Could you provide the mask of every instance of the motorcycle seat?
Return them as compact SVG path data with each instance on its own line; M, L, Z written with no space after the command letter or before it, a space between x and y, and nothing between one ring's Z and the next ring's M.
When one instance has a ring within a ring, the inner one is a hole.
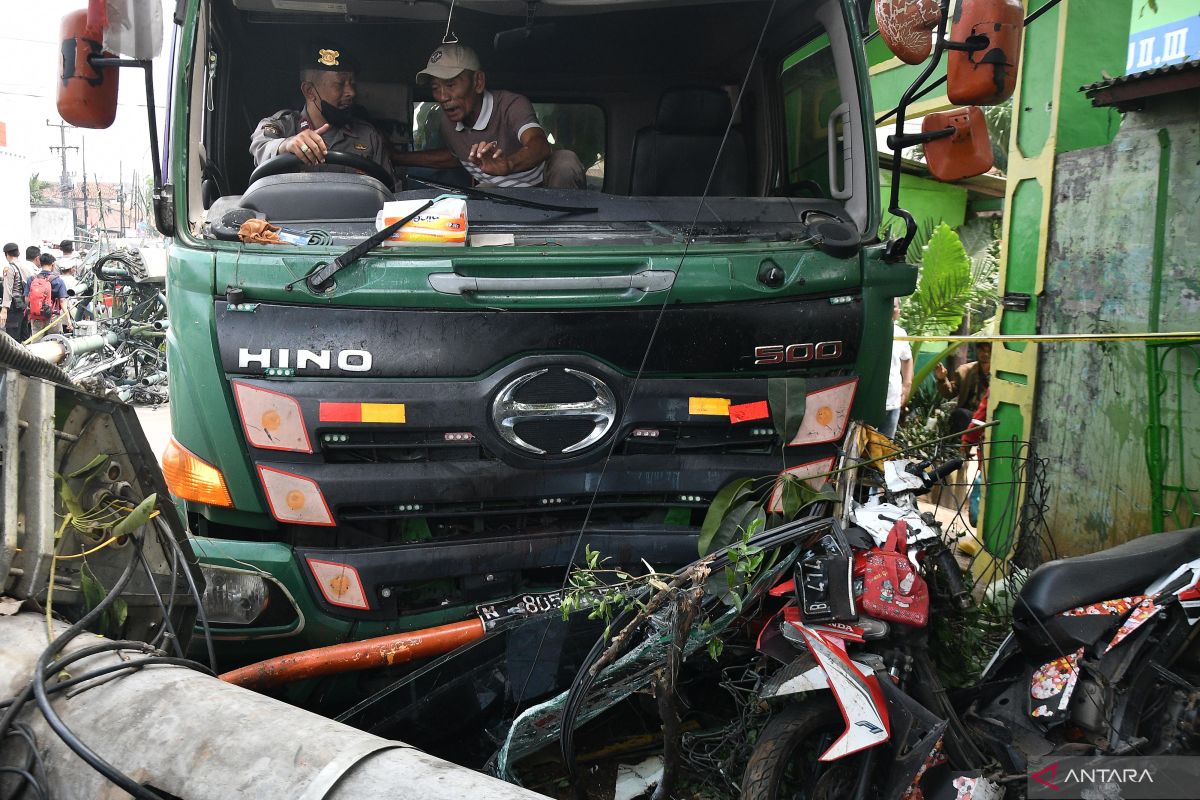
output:
M1187 562L1200 558L1200 527L1171 532L1146 535L1118 546L1090 554L1048 562L1035 570L1022 588L1013 611L1014 618L1021 621L1043 620L1061 612L1098 602L1139 594L1158 578Z

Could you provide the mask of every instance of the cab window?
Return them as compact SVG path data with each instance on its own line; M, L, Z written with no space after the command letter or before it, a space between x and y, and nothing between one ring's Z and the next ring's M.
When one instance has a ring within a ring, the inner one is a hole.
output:
M603 110L595 104L534 102L534 108L553 149L568 149L574 151L584 166L588 189L599 190L603 187L605 166L606 122ZM431 102L414 103L412 115L412 146L414 150L435 149L444 146L441 133L441 110L439 104Z
M792 55L784 64L781 78L783 91L786 129L786 187L791 195L830 197L829 161L827 144L829 119L842 101L828 35L822 35ZM835 122L835 131L840 130L840 122Z

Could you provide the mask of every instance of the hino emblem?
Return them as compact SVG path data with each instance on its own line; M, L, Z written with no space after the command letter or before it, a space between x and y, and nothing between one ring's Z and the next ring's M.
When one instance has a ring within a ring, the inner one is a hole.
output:
M584 372L564 367L562 371L588 385L595 394L591 400L568 402L528 403L515 399L519 390L529 382L549 372L548 368L524 374L508 383L497 394L491 406L492 421L501 438L517 449L537 455L548 455L547 451L522 439L514 428L519 423L539 420L584 419L593 422L592 430L583 438L551 455L565 455L580 452L600 441L610 430L616 419L616 400L612 391L600 380Z
M328 371L334 367L345 372L369 372L372 367L372 355L369 351L352 349L336 351L336 355L330 350L313 351L302 349L293 350L285 349L270 349L252 350L243 347L238 350L238 368L243 369L256 365L266 369L274 367L284 369L293 368L298 370L307 368Z

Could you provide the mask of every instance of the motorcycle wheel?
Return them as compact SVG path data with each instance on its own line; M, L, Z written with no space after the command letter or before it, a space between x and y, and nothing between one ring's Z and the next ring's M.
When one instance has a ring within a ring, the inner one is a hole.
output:
M816 697L781 708L764 727L755 745L743 776L740 800L844 800L852 795L861 770L862 754L856 754L831 763L819 762L819 757L845 729L845 722L831 697Z

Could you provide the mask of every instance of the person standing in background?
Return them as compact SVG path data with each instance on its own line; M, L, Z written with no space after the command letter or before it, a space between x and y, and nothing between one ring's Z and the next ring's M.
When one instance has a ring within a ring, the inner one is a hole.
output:
M56 261L56 267L59 273L62 274L73 270L79 265L80 261L79 257L75 254L73 240L62 240L59 248L62 254Z
M20 251L18 244L9 242L3 246L5 261L2 278L2 302L0 302L0 322L7 334L18 341L23 341L30 335L29 324L25 314L25 304L24 288L30 273L22 264L19 257Z
M955 400L956 407L950 414L950 432L961 435L969 429L972 417L989 388L990 378L990 361L992 346L990 341L980 341L975 346L976 360L959 366L952 374L941 362L935 366L934 376L939 393L942 397Z
M39 255L39 271L28 278L25 288L26 311L29 318L33 333L60 334L64 329L68 332L73 331L73 320L63 314L67 297L66 287L61 277L54 273L55 258L49 252Z
M900 298L893 298L893 338L888 387L885 404L885 418L879 431L890 439L894 438L900 415L911 389L913 374L913 359L910 343L898 339L907 336L907 332L897 324L900 316Z
M26 248L25 252L26 266L25 264L26 281L30 275L38 273L41 269L39 259L42 252L39 246L31 245Z

